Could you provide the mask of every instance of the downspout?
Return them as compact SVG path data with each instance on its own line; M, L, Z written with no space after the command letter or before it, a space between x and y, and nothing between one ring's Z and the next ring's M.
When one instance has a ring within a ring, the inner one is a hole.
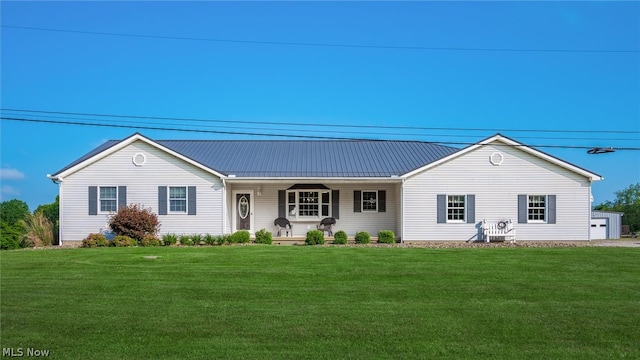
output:
M63 230L63 210L62 212L63 206L63 190L62 185L63 179L59 177L54 177L47 173L47 177L55 184L59 186L59 191L58 195L59 197L58 226L58 242L59 242L58 246L62 246L63 242L62 238Z
M403 176L401 184L401 203L402 201L401 210L401 243L404 243L405 235L405 194L404 187L405 183L405 179Z
M227 191L225 178L221 178L223 186L223 190L222 213L222 235L223 235L227 233L226 224L226 219L227 213L226 215L227 205Z

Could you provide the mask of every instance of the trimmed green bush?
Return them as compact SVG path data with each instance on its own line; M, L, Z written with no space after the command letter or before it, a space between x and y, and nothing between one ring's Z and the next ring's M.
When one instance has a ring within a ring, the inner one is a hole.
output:
M175 245L177 242L178 238L176 234L171 233L167 233L162 236L162 243L164 246L168 246Z
M334 239L333 244L347 244L348 240L348 237L345 231L341 230L338 230L334 235Z
M370 242L370 235L368 232L364 231L360 232L357 232L355 236L355 243L358 244L369 244Z
M111 242L112 246L119 247L129 247L136 246L138 242L134 239L128 236L122 235L117 235Z
M395 234L390 230L381 230L378 234L378 243L382 243L393 244L396 242L395 239Z
M240 230L233 233L230 237L231 243L248 243L250 240L250 232L247 230Z
M271 245L272 243L272 233L263 228L255 233L255 243L260 244L266 244Z
M178 239L181 245L188 246L193 246L194 244L190 235L183 234L179 236Z
M82 240L82 244L81 247L89 248L94 247L105 247L109 246L109 243L106 238L105 235L98 233L90 233L86 238Z
M324 234L322 231L318 230L311 230L307 232L306 237L305 244L310 245L322 245L325 243Z

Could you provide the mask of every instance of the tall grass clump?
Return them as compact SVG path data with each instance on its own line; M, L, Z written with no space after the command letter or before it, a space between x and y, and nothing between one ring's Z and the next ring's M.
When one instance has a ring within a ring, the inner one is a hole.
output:
M20 223L25 230L25 234L21 238L21 247L47 246L51 246L55 237L54 232L54 227L51 221L40 211L37 211L33 214L28 214L24 220L20 220Z

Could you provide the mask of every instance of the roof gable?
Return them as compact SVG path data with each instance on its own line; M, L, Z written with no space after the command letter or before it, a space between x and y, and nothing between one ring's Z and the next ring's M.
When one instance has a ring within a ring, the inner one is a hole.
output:
M107 156L137 141L141 141L179 158L218 177L223 177L223 175L209 168L162 145L138 133L136 133L120 141L111 140L104 143L52 175L47 176L53 179L60 180L67 176L76 172L89 165L94 163Z
M445 157L441 158L422 167L406 174L405 177L410 177L416 174L424 171L443 163L459 157L480 147L496 143L496 141L505 145L514 147L522 151L549 162L585 177L592 181L598 181L603 179L603 177L597 174L541 151L518 142L500 134L496 134L475 144L468 146L453 153Z

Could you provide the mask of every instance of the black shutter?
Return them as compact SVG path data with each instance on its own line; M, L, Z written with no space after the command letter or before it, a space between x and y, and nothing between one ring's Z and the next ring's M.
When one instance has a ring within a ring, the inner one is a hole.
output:
M332 217L336 218L337 220L339 217L339 190L332 190L331 194L332 198Z
M118 196L117 194L118 200L118 209L122 208L127 206L127 190L126 186L119 186L118 189Z
M187 193L188 211L188 215L196 215L196 187L194 186L189 186L188 189Z
M446 215L446 195L442 194L438 194L437 197L437 223L446 223L447 216Z
M475 195L469 193L466 197L466 202L467 212L466 217L467 215L467 223L475 223Z
M354 193L354 212L361 212L361 191L359 190L355 190Z
M89 186L88 189L88 214L91 215L97 215L98 211L98 190L97 186Z
M384 190L379 190L378 193L378 212L386 212L386 191Z
M548 205L547 206L548 215L547 222L549 224L556 224L556 195L548 195L547 198Z
M158 215L167 215L167 187L165 186L159 186L158 189Z
M527 199L527 195L525 194L519 194L518 197L518 223L527 223L528 218L527 207L528 209Z
M284 190L278 190L278 217L281 218L286 218L287 214L286 203L286 191Z

